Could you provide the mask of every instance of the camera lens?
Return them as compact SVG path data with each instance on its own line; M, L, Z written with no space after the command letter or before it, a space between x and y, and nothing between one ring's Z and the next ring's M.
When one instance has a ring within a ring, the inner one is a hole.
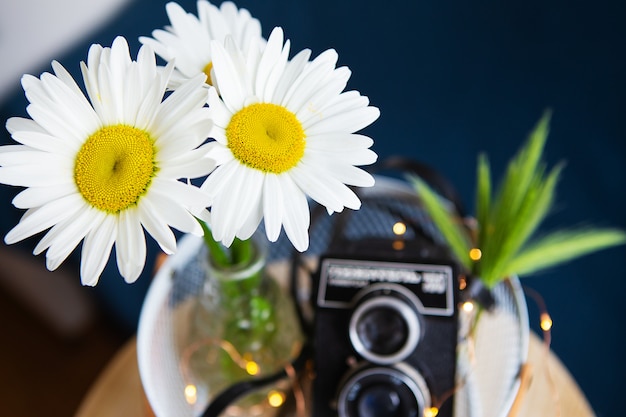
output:
M401 362L415 350L421 335L421 328L417 310L409 298L405 297L401 292L387 289L384 293L373 292L362 298L352 314L350 322L349 333L350 340L356 352L368 361L379 364L389 364Z
M400 314L398 310L387 307L378 307L367 311L359 317L356 325L356 329L363 346L369 351L379 355L391 355L399 351L406 342L408 334L408 327L405 320Z
M378 385L367 388L362 394L358 401L358 415L362 417L400 417L401 403L398 393L388 386L382 385Z
M430 406L430 396L425 381L415 369L402 362L392 367L367 367L359 369L349 376L343 385L338 398L338 412L340 417L391 417L422 416L424 409Z

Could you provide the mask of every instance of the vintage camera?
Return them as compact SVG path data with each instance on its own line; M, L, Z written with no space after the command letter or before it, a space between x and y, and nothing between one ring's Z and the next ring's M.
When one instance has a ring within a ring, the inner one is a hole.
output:
M452 398L448 398L455 386L457 333L458 269L445 250L428 241L419 239L407 240L382 239L378 238L346 242L320 258L316 279L314 339L315 378L313 388L313 417L324 417L336 415L342 417L421 417L433 406L439 408L439 416L452 417Z

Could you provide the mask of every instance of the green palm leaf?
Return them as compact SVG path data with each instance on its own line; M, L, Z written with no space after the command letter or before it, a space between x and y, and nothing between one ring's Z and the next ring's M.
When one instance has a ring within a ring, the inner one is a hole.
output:
M494 196L492 196L490 166L486 155L479 155L477 166L476 211L477 229L472 233L460 223L458 214L450 212L439 197L419 178L411 179L428 213L457 258L473 275L481 278L487 287L492 287L514 273L519 275L535 273L541 270L608 247L626 243L626 235L623 231L611 229L593 229L555 232L535 241L529 242L552 209L556 187L564 165L559 164L547 173L542 157L549 130L550 112L546 111L529 136L526 142L509 163L505 174ZM481 258L475 262L470 259L469 251L473 246L481 249Z
M447 243L457 260L469 270L471 263L469 256L469 251L471 247L465 228L459 223L459 218L446 207L439 196L420 178L414 176L410 178L417 191L423 204L431 219L440 232Z
M503 273L505 277L513 274L526 275L533 274L542 270L574 259L581 256L610 247L626 243L626 234L620 230L610 229L591 229L587 230L575 230L555 232L528 245L509 263Z
M490 250L483 253L484 258L491 261L488 268L483 267L481 275L488 285L495 285L503 275L507 265L532 236L549 213L553 204L556 185L562 169L561 165L554 168L545 179L542 172L538 172L529 184L526 193L517 210L513 212L514 218L505 223L495 218L494 223L498 225L499 234L498 245L494 247L494 245L489 246Z
M478 156L477 169L476 210L476 217L478 224L487 225L489 221L491 201L491 178L489 162L486 154L482 154ZM486 230L479 230L477 238L477 247L484 247L485 241L485 234Z

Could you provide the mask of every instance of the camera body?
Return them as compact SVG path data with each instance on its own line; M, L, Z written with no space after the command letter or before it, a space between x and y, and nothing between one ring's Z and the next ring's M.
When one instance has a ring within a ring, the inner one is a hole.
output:
M366 239L358 242L345 242L340 248L321 257L316 277L314 343L315 379L313 385L313 417L325 417L336 415L342 417L397 416L420 417L432 406L439 408L439 416L452 417L452 398L446 398L455 388L456 352L458 328L458 314L457 307L459 287L457 267L444 250L420 240Z

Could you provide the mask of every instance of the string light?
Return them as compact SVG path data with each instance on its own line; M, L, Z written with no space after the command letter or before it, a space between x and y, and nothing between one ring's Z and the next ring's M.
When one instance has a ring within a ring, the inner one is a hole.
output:
M463 311L467 312L468 313L472 312L474 309L474 303L470 301L467 301L463 303L462 306Z
M397 222L393 225L392 229L394 234L400 236L405 234L407 229L406 225L402 222Z
M547 308L544 300L540 293L529 287L523 286L524 293L534 300L540 312L540 326L543 331L543 344L545 348L543 352L546 356L545 360L547 361L547 356L550 350L551 340L552 339L551 330L553 322ZM545 366L545 373L551 395L556 409L555 411L557 415L561 415L561 410L559 398L559 393L554 379L549 366Z
M476 261L480 260L482 256L482 252L480 249L476 248L472 248L469 252L469 256L471 260Z
M463 291L467 286L467 280L465 276L460 276L459 279L459 290Z
M267 399L268 397L268 402L272 407L277 408L283 405L284 401L285 401L285 397L283 393L278 391L273 390L268 393Z
M306 403L304 394L301 386L300 385L298 376L295 369L291 363L287 363L285 367L285 371L292 383L292 393L295 400L296 416L299 417L304 417L307 415L306 410ZM311 366L310 362L308 365Z
M249 375L254 376L260 373L261 369L258 363L253 360L251 353L246 353L242 356L232 344L226 340L210 338L206 338L197 341L183 350L181 360L180 368L184 381L190 381L189 368L189 364L191 360L191 356L199 351L203 347L219 347L232 359L235 364L246 371ZM184 387L184 394L186 399L189 404L194 404L197 400L197 387L190 383Z
M547 312L543 312L540 316L540 326L542 330L546 332L550 330L553 324L553 322L550 316Z
M197 401L197 390L196 386L192 384L189 384L185 386L184 392L185 398L188 404L192 405L196 403Z
M394 240L392 244L392 248L399 251L404 249L405 245L404 241L402 240Z
M259 371L259 367L257 363L253 361L247 361L245 365L246 372L250 375L252 376L257 375Z
M533 289L523 285L524 293L534 300L540 312L539 321L540 319L540 326L543 331L544 340L544 344L549 348L551 343L551 329L553 325L552 319L548 312L545 302L539 293Z
M424 417L435 417L438 415L439 409L436 407L431 407L429 408L424 410Z

